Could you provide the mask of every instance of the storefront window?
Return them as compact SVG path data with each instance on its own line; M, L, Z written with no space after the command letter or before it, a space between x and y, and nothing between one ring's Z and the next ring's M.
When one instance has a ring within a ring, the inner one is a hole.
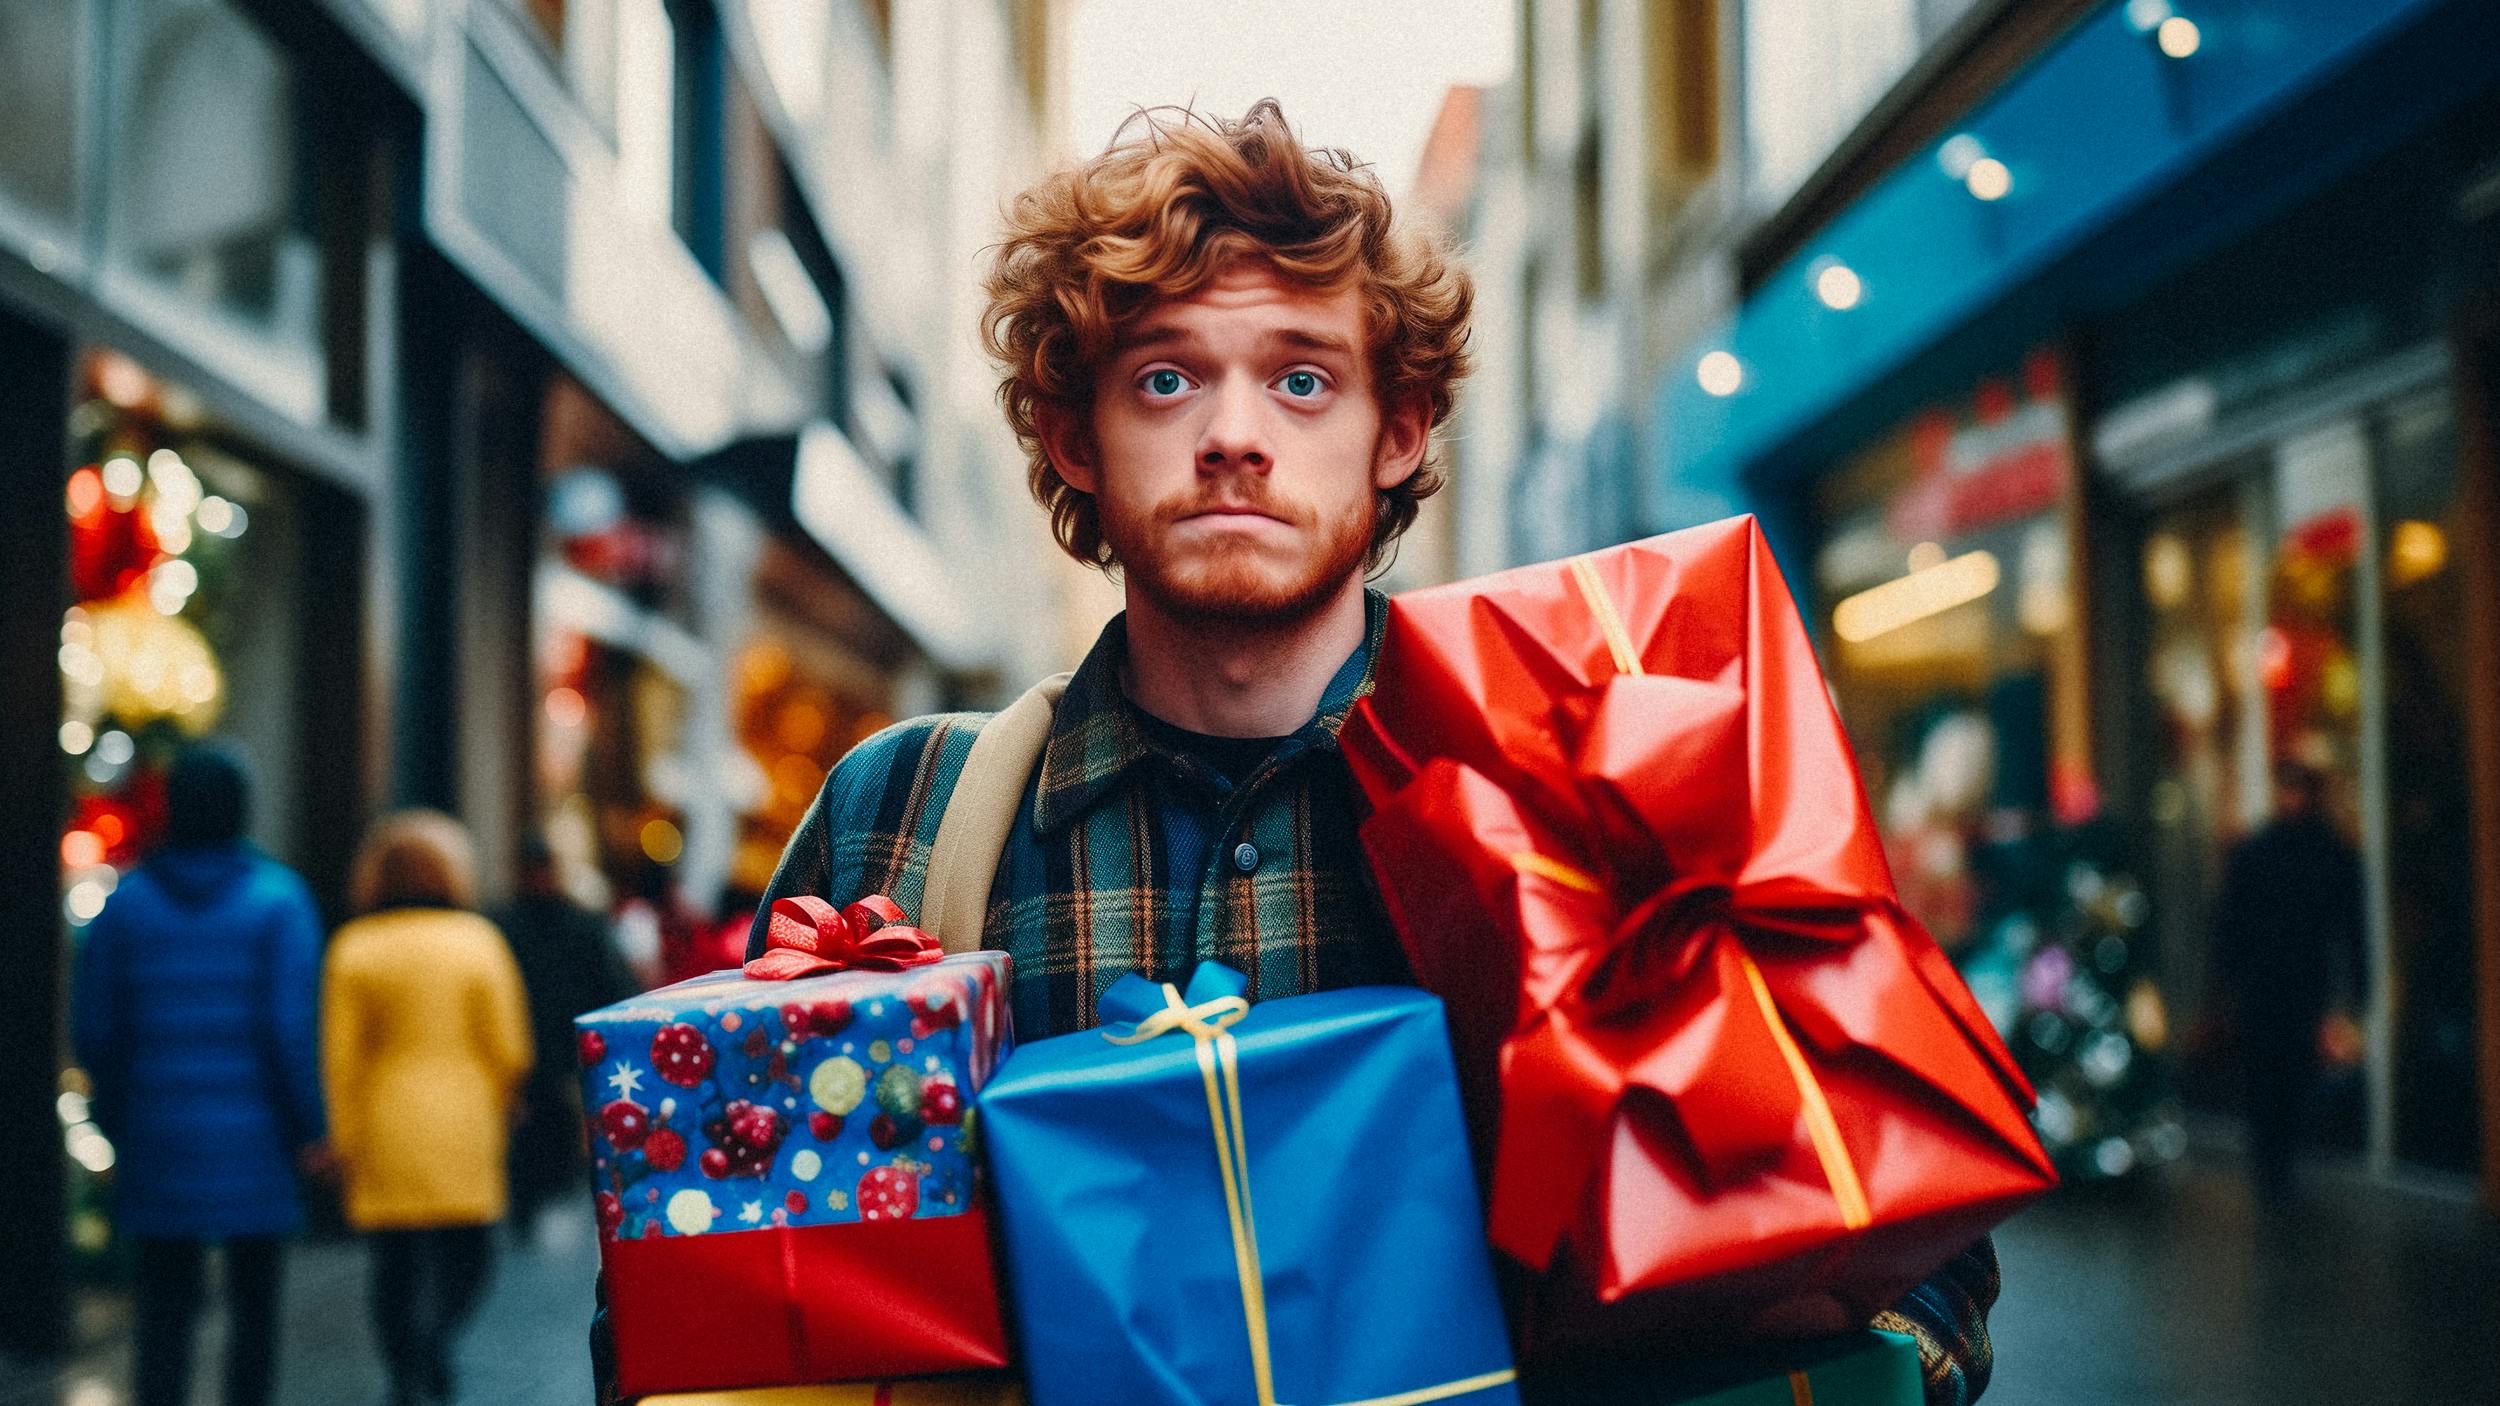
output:
M81 63L79 51L86 7L80 0L0 0L0 131L13 135L0 145L0 216L17 216L32 227L29 241L50 247L49 255L38 249L38 263L60 256L60 242L75 224Z
M289 582L297 577L297 512L282 480L197 428L197 401L116 353L100 352L86 360L63 499L70 545L71 600L61 615L59 659L64 704L58 742L71 763L72 807L59 841L63 909L74 940L163 831L166 771L180 747L210 737L242 758L254 782L253 835L266 849L291 857L298 747L294 731L296 618ZM78 1171L71 1234L76 1251L98 1264L111 1239L98 1177L111 1167L114 1151L94 1126L72 1121L68 1147ZM68 1091L83 1095L82 1079L71 1070Z
M2455 426L2445 388L2416 393L2283 438L2202 472L2211 486L2149 514L2140 548L2147 634L2140 663L2154 727L2144 810L2154 829L2150 873L2166 985L2179 1006L2219 1013L2211 970L2215 896L2229 849L2273 815L2272 773L2287 762L2324 777L2324 809L2363 860L2370 947L2390 989L2373 995L2390 1017L2383 1067L2391 1106L2377 1112L2400 1158L2469 1171L2479 1148L2475 1109L2471 799L2465 722L2469 683L2461 585L2451 557L2461 532ZM2319 1110L2327 1135L2349 1147L2366 1144L2372 1081L2357 1031L2332 1025L2321 1035L2328 1073ZM2345 1004L2368 973L2330 972ZM2207 1080L2203 1095L2228 1102L2229 1089Z
M1904 903L1947 948L2039 1091L2035 1123L2066 1176L2119 1176L2185 1149L2164 1052L2170 1032L2146 931L2151 907L2126 848L2102 818L2090 767L2083 651L2070 549L2071 423L2059 358L2039 351L2013 376L1984 380L1963 403L1938 407L1873 445L1823 486L1816 503L1825 526L1814 579L1828 625L1832 688L1857 750Z
M812 628L767 612L759 635L741 650L735 662L733 723L738 743L758 778L750 806L743 808L726 909L750 908L764 890L784 848L835 763L854 745L894 721L890 711L890 688L875 671Z
M1907 904L1950 950L1963 946L1985 921L1973 853L1993 829L2046 823L2055 789L2083 787L2078 658L2064 502L2071 477L2067 411L2058 361L2042 352L2017 377L1983 382L1966 405L1935 408L1872 446L1823 487L1817 505L1826 528L1814 567L1817 596L1826 605L1833 683L1886 835ZM2088 810L2088 797L2068 795L2067 805Z
M2470 693L2462 588L2451 545L2463 541L2457 439L2449 396L2434 390L2391 405L2380 422L2376 552L2381 583L2388 912L2394 991L2393 1061L2396 1151L2403 1158L2460 1171L2473 1170L2478 1154L2474 955L2471 802L2465 717Z
M542 396L540 460L545 507L535 602L538 776L545 831L565 886L585 905L616 912L625 953L653 983L710 969L711 963L686 967L704 915L686 911L676 881L699 770L690 760L697 691L718 686L716 658L689 627L685 484L679 474L578 382L558 374Z
M2265 809L2266 765L2258 653L2266 598L2249 532L2251 467L2234 481L2157 514L2142 542L2140 587L2150 629L2139 673L2152 697L2155 738L2143 813L2155 829L2145 863L2162 963L2162 985L2183 1009L2197 1009L2204 999L2210 906L2229 841L2246 832Z

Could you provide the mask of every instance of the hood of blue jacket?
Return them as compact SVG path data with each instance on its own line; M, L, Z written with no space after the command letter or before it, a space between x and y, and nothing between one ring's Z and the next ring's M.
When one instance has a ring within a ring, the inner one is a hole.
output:
M257 859L256 851L245 842L213 847L162 847L147 858L144 868L173 902L186 907L206 907L232 892L251 872Z

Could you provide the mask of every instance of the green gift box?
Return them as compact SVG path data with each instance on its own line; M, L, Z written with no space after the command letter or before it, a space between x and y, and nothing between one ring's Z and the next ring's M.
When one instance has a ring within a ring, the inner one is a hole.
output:
M1710 1366L1720 1368L1690 1390L1657 1398L1681 1406L1924 1406L1924 1388L1915 1341L1903 1334L1869 1330L1798 1346L1768 1361L1760 1357Z
M1523 1394L1533 1406L1565 1402L1612 1406L1924 1406L1924 1387L1916 1345L1906 1334L1867 1330L1785 1347L1775 1352L1759 1352L1683 1362L1665 1370L1642 1373L1646 1380L1635 1386L1619 1367L1572 1380L1530 1378Z

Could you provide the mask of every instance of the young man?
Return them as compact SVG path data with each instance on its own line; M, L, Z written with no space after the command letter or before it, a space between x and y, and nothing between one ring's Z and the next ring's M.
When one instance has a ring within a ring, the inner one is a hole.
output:
M1386 601L1363 585L1439 483L1429 446L1465 370L1471 285L1444 248L1397 225L1377 180L1346 154L1303 149L1272 101L1234 122L1148 117L1146 135L1044 180L1018 199L989 289L988 341L1006 371L1002 397L1060 544L1080 560L1120 574L1127 611L1109 624L1068 685L1001 858L987 913L985 943L1013 954L1015 1027L1028 1040L1090 1027L1097 996L1124 972L1178 981L1205 958L1247 971L1261 999L1405 978L1405 964L1364 869L1355 792L1336 743L1340 723L1369 687ZM766 899L890 892L912 910L941 814L983 718L953 715L904 722L864 742L838 765L787 851ZM1983 1316L1996 1291L1994 1253L1985 1240L1889 1317L1920 1338L1933 1402L1965 1402L1985 1384L1990 1362Z

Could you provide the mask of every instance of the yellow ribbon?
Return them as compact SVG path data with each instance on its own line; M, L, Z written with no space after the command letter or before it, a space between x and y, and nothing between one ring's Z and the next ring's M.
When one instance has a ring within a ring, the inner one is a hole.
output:
M1792 1406L1814 1406L1814 1397L1807 1373L1801 1370L1794 1370L1789 1375L1789 1383L1792 1394Z
M1751 957L1739 950L1738 959L1757 1004L1797 1088L1809 1137L1836 1201L1845 1228L1855 1231L1873 1223L1863 1186L1819 1080L1804 1057ZM1625 625L1588 557L1572 557L1566 566L1596 621L1619 673L1636 676L1645 673ZM1600 887L1595 877L1548 856L1525 851L1509 856L1515 871L1542 876L1572 888L1596 893ZM1802 1375L1793 1378L1791 1387L1804 1392ZM1810 1402L1810 1393L1800 1397L1801 1406Z
M1239 1083L1237 1045L1228 1028L1248 1013L1250 1003L1241 996L1224 996L1192 1007L1172 983L1163 983L1166 1007L1141 1020L1127 1036L1104 1032L1104 1039L1121 1046L1143 1043L1176 1030L1188 1032L1195 1043L1224 1190L1259 1406L1279 1406L1274 1395L1272 1361L1262 1273L1258 1256ZM1336 1406L1420 1406L1515 1381L1516 1372L1504 1370L1393 1395L1340 1403Z

